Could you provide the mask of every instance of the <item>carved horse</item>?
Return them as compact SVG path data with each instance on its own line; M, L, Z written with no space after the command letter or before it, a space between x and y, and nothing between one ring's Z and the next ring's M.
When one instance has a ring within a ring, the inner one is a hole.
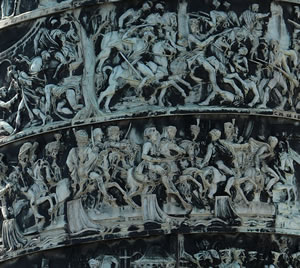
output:
M28 198L30 202L30 206L33 212L35 218L35 222L37 223L39 218L40 219L44 219L45 217L41 215L38 211L38 206L43 203L47 201L49 202L50 208L48 209L48 213L52 212L54 207L52 198L56 198L54 193L49 193L49 191L48 187L44 181L44 179L41 173L42 166L43 164L43 160L39 160L35 163L33 172L34 176L34 182L26 191L23 187L23 194Z
M128 171L127 182L127 186L129 189L128 195L127 193L128 198L132 200L133 197L153 192L156 187L162 184L165 186L167 195L168 197L173 196L177 197L180 201L184 208L190 213L192 209L192 205L185 201L175 186L171 181L172 176L170 173L171 168L166 164L167 171L160 177L162 178L154 179L150 178L146 175L140 172L139 168L130 168ZM182 181L187 180L187 178L182 178Z

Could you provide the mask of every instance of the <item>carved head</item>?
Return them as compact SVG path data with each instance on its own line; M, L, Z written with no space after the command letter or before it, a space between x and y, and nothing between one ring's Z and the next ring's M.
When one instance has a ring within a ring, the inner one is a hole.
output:
M20 164L22 165L26 164L29 160L29 153L32 146L33 145L29 142L25 143L21 146L21 147L19 151L18 158Z
M119 141L120 139L120 128L117 126L111 126L107 128L107 135L109 139L110 140L115 141Z
M231 4L229 2L225 1L223 4L224 7L228 10L230 8Z
M241 47L241 49L240 47L238 51L240 55L245 56L248 54L248 49L245 47Z
M200 127L196 125L191 125L190 129L191 131L192 137L193 135L193 140L195 140L198 136L200 132Z
M245 252L245 250L243 249L234 249L233 254L235 260L239 260L243 263L244 262L246 257Z
M219 250L221 262L224 264L230 264L232 260L231 253L231 249L221 249L223 250Z
M274 149L278 143L278 139L276 137L272 136L271 135L268 139L268 142L272 149L273 148Z
M155 9L161 12L165 11L164 10L164 7L162 3L158 3L155 5Z
M189 24L191 32L192 33L198 33L199 31L199 21L196 19L193 18L189 20Z
M90 268L99 268L100 266L100 262L99 261L94 259L90 259L88 262Z
M50 156L55 159L56 158L60 148L60 143L56 141L55 141L53 142L52 142L46 145L45 150L46 150L46 154L49 156Z
M88 134L85 130L78 130L77 132L76 130L75 136L77 143L78 146L84 146L88 144L89 143L89 139Z
M163 137L166 138L170 138L168 139L173 140L175 137L177 132L177 128L174 126L166 126L168 127L164 127L163 132Z
M257 259L258 252L256 251L248 251L248 255L250 263L252 261L258 260Z
M295 6L295 13L298 19L299 17L300 19L300 10L299 6Z
M213 3L212 3L215 7L217 10L221 4L218 0L213 0Z
M178 23L177 25L177 17L176 13L172 13L169 18L170 19L169 22L170 26L177 27Z
M93 130L93 136L95 141L97 141L101 142L104 135L103 131L99 128L97 128Z
M221 135L221 131L220 131L217 129L212 129L209 133L210 136L212 141L216 141L220 139Z
M154 4L150 1L148 1L144 3L142 7L143 12L144 11L146 11L150 10L153 5Z
M273 39L273 40L270 41L270 45L273 52L276 54L278 53L280 45L278 40Z
M6 174L7 170L8 170L8 166L3 162L3 159L5 155L2 153L0 153L0 173L2 174Z
M149 43L154 41L156 38L156 37L153 33L152 31L145 31L143 35L144 40L145 40Z
M235 131L235 127L234 127L233 123L229 122L225 122L227 123L224 123L224 131L226 139L231 139L234 135Z
M259 10L259 5L257 4L252 4L251 9L253 12L258 12Z
M238 31L237 30L236 36L236 40L237 42L241 42L247 38L247 36L243 30L242 29Z
M41 52L41 56L43 60L47 60L51 58L51 56L49 52L45 50Z
M6 87L1 87L0 90L0 96L4 98L4 96L5 98L7 94L7 90Z
M149 127L151 128L146 128L144 131L144 137L154 142L159 140L160 136L160 134L156 129L155 127Z

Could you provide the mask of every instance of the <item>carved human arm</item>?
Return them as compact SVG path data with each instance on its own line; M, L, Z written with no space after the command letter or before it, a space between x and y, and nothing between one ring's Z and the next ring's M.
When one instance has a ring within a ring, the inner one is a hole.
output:
M205 156L200 166L202 167L200 168L202 168L208 165L209 162L211 158L213 151L213 147L215 146L211 143L210 143L207 148L207 151Z
M271 155L271 154L268 149L268 146L267 145L263 145L263 146L259 148L255 155L255 166L256 170L260 170L260 161L265 159L269 156Z
M258 20L268 17L270 14L271 13L257 13L256 16L256 20Z
M298 57L296 51L291 49L292 50L285 50L284 53L286 56L290 57L292 61L294 66L297 67L298 65Z
M7 184L5 187L0 190L0 196L2 196L11 188L11 184Z
M0 107L5 109L9 109L11 106L15 101L18 97L18 94L16 94L12 99L6 102L2 101L1 99L0 102Z
M300 164L300 155L289 146L288 149L288 157L291 157L299 166Z
M294 21L290 19L287 20L294 25L297 29L300 29L300 24L299 24Z
M178 153L176 154L182 155L180 154L185 154L185 150L179 146L174 143L170 142L168 144L168 149L174 151Z
M132 16L130 17L134 17L135 13L134 15L135 11L132 9L128 9L126 12L121 15L118 22L119 26L119 28L123 28L124 20L129 17Z
M18 55L19 58L16 58L16 61L19 62L26 62L29 66L31 63L31 62L28 57L21 54Z
M76 154L75 148L72 148L69 153L66 161L66 165L68 166L70 172L72 173L78 165L77 163Z
M216 35L211 36L205 40L201 42L201 41L196 38L195 36L190 34L188 37L189 42L193 43L198 47L196 48L203 49L207 46L213 41L216 36Z
M195 66L191 71L191 73L189 74L192 79L196 82L198 83L202 83L203 81L204 80L200 78L195 76L195 69L199 66Z
M142 158L144 160L150 162L157 163L161 162L161 159L159 158L155 158L147 154L151 153L150 152L152 145L150 142L146 142L143 147Z
M236 71L241 72L243 73L248 71L248 64L245 65L245 63L243 59L242 62L245 66L243 66L241 65L239 60L238 59L234 59L233 65L235 66Z

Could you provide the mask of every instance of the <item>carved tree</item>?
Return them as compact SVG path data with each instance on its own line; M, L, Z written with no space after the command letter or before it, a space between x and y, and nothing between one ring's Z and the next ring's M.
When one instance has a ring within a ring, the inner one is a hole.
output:
M95 85L95 73L96 65L95 44L100 34L103 27L107 25L107 22L99 21L99 17L98 13L93 16L88 17L88 15L81 16L82 13L80 9L74 11L75 23L80 35L83 58L83 66L84 66L82 78L82 90L85 106L85 108L78 112L74 119L75 120L87 118L93 116L101 116L102 113L98 107L97 100Z

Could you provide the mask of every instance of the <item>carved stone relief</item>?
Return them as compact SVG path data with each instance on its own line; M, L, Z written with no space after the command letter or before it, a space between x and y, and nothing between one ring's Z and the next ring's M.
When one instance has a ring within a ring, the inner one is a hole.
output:
M80 268L84 267L91 268L116 268L123 267L127 268L160 267L165 268L178 267L207 268L205 267L224 268L241 267L250 268L254 267L261 268L287 267L291 268L295 268L299 267L299 239L292 236L273 235L265 234L264 236L256 234L224 234L171 235L135 239L129 239L118 241L110 241L74 246L72 248L58 249L22 257L17 260L4 263L2 267L7 268L18 267L22 267L37 268L35 267L50 268L58 267L65 268Z
M38 1L6 0L1 2L0 40L0 198L2 215L0 253L0 261L30 253L92 241L115 240L88 254L79 255L68 263L59 265L69 267L299 267L297 240L286 235L299 235L299 167L300 161L299 128L299 56L300 10L294 1L265 1L258 4L250 0L239 4L232 1L204 1L205 6L192 0L176 1L82 1L68 0ZM282 236L267 236L266 248L254 246L259 236L243 236L243 245L237 233L286 233ZM57 262L48 254L38 257L33 267L49 267ZM222 243L213 235L205 237L204 232L218 232L226 243ZM155 237L136 240L128 237L150 237ZM17 32L14 36L10 32L12 25ZM279 119L292 116L296 120ZM195 236L182 235L195 232Z
M68 244L73 240L80 241L89 237L100 239L126 237L132 234L141 235L149 230L155 233L161 230L168 233L173 229L179 230L187 228L191 231L219 230L262 231L267 230L277 232L299 234L299 205L297 174L300 162L299 145L296 140L298 126L292 124L282 125L275 120L267 120L263 123L269 127L262 129L257 129L263 122L254 118L248 121L238 117L229 121L218 118L194 117L190 116L181 118L163 118L154 120L122 121L118 124L105 124L66 130L63 135L57 132L22 141L12 151L10 146L2 147L1 160L1 202L3 219L2 230L2 260L11 256L10 250L19 254L37 247L45 249Z
M299 76L299 6L291 4L283 5L277 2L233 6L228 2L213 1L204 8L190 1L177 2L171 1L161 2L157 1L139 2L130 5L127 1L120 3L107 3L90 8L79 8L51 16L39 18L33 23L27 25L26 34L16 36L15 44L8 47L0 54L0 71L2 75L0 108L2 112L1 129L2 136L17 134L24 135L49 129L54 126L76 124L89 118L94 121L100 121L118 117L135 116L156 111L167 113L172 107L182 111L193 110L210 112L227 107L237 112L245 111L259 113L275 110L298 112ZM4 14L16 11L8 11L9 1L3 1Z

